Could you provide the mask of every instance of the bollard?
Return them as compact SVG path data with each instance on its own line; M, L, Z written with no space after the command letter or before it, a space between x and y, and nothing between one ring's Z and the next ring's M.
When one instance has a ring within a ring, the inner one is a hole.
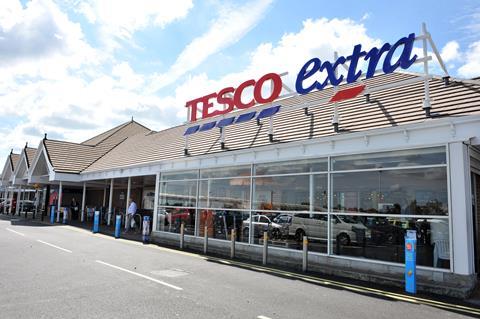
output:
M405 237L405 290L407 293L416 294L416 248L417 236L415 230L407 230L407 233Z
M182 221L180 229L180 249L183 249L184 247L184 224Z
M55 206L51 206L50 219L51 224L54 224L55 220Z
M99 231L100 215L100 211L96 211L95 210L94 215L93 229L92 232L94 233L98 233Z
M303 239L303 254L302 267L302 271L305 272L307 271L308 267L308 240L307 236L304 236Z
M235 240L236 234L235 229L232 229L231 232L231 248L230 257L231 259L235 258Z
M116 215L115 224L115 238L120 238L121 228L121 215Z
M150 217L148 216L143 216L143 220L142 235L142 240L144 244L148 244L150 241Z
M263 241L264 241L263 244L263 265L265 265L267 264L268 254L268 232L264 232Z
M68 208L64 207L63 212L63 224L67 224L68 218Z
M208 228L209 227L205 226L204 231L204 254L207 254L208 250Z

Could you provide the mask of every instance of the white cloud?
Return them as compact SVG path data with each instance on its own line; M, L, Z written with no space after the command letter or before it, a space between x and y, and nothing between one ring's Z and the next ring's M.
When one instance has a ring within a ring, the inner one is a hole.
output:
M90 23L99 25L102 37L108 47L114 48L118 46L117 40L130 40L135 32L139 31L151 26L163 28L168 24L185 17L193 6L192 0L177 0L173 1L167 0L124 0L120 1L112 0L90 0L79 4L77 10L85 16Z
M459 47L460 47L457 41L450 41L443 47L440 54L442 58L445 63L451 62L460 59L460 54Z
M480 40L469 45L468 51L464 55L466 62L458 69L458 73L460 76L468 78L480 76Z
M237 86L244 81L252 78L256 78L268 72L275 72L280 73L286 71L290 74L282 80L292 87L298 71L307 60L313 57L318 57L322 60L333 60L333 51L338 51L340 55L350 55L354 45L361 43L365 49L369 49L373 46L378 46L382 41L369 36L364 25L349 19L329 19L323 18L321 19L304 21L301 31L284 34L278 43L269 42L260 44L251 52L248 66L243 71L225 75L218 79L211 79L205 73L188 76L184 82L176 87L174 96L162 100L162 108L168 108L169 112L175 115L170 125L186 120L186 112L185 103L190 100L219 90L227 86Z
M225 6L221 11L218 18L212 22L211 26L207 32L190 42L177 58L175 62L166 73L158 75L153 78L153 83L149 91L155 91L167 85L175 82L178 78L197 67L210 56L237 42L254 27L262 18L273 0L263 0L256 2L250 2L240 7Z

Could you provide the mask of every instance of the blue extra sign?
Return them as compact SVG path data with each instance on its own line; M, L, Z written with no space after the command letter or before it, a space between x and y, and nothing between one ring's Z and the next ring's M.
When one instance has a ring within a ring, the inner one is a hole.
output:
M362 50L361 44L354 46L352 54L346 57L341 56L334 62L324 61L323 64L320 59L315 57L306 62L299 72L296 79L296 91L300 94L306 94L316 89L321 90L330 83L333 86L337 86L346 79L346 83L353 83L362 75L362 71L357 69L358 64L361 59L368 62L365 78L370 78L374 76L378 64L383 54L385 54L382 69L385 74L392 73L398 68L407 69L416 61L417 55L412 55L413 46L416 34L412 33L407 37L400 38L395 44L386 43L379 49L374 47L367 52ZM326 72L326 77L323 81L319 82L315 79L310 85L305 86L304 81L322 72ZM336 69L347 61L349 65L346 77L342 75L337 76ZM394 56L396 52L400 47L404 47L398 56Z

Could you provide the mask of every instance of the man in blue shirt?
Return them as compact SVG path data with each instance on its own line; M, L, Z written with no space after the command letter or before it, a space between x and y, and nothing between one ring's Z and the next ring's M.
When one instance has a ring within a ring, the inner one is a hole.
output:
M128 231L131 227L131 223L133 218L136 213L137 209L137 206L132 197L129 198L130 205L128 206L126 218L125 228L125 232L129 232Z

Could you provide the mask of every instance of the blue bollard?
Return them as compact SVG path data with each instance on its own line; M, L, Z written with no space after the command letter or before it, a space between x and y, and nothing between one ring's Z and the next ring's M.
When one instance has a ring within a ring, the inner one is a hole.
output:
M121 215L116 215L115 230L115 238L119 238L120 237L121 229Z
M68 208L64 207L63 212L63 224L67 224L68 218Z
M50 216L50 220L51 224L54 224L55 220L55 206L51 206Z
M146 244L150 242L150 235L149 237L150 231L150 217L148 216L144 216L143 219L142 236L142 240L144 244Z
M94 233L98 233L99 231L100 216L100 212L99 211L95 211L94 214L94 219L93 228L92 232Z
M407 293L416 294L416 246L417 238L415 230L407 230L407 233L405 237L405 290Z

